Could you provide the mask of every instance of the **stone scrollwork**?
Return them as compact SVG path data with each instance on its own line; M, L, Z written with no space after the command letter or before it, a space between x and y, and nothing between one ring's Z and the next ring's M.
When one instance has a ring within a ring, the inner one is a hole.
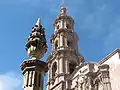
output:
M79 86L80 90L89 90L89 85L87 76L81 76L79 79Z
M84 90L89 90L89 86L88 79L89 78L85 77L84 82Z

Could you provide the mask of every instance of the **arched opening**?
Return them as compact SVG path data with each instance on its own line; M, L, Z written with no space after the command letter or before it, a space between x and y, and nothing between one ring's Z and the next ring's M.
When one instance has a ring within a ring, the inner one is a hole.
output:
M77 64L71 63L69 63L69 71L71 75L75 69L76 65Z
M57 69L57 64L58 63L54 62L52 68L52 78L55 77Z
M59 25L57 25L57 29L59 29Z
M34 80L34 84L37 88L37 72L35 72Z
M72 47L72 45L71 41L67 41L67 45L68 47Z
M66 28L69 29L70 29L70 25L68 24L66 24Z
M55 51L57 49L58 45L58 41L56 41L55 44Z
M39 88L41 85L41 74L39 74L39 75L38 81L39 79L38 84Z

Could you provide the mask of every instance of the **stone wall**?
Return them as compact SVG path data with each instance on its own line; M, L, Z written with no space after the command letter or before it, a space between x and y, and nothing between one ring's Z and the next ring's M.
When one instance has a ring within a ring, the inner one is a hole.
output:
M112 89L113 90L120 90L120 61L119 52L118 52L115 54L107 60L101 64L108 64L110 68L110 78Z

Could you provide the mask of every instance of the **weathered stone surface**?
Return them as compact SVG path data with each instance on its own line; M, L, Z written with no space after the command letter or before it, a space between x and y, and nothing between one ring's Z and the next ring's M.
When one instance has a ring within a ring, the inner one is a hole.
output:
M102 60L105 61L101 63L103 64L108 64L110 68L110 79L112 90L120 90L120 50L118 49L116 50L115 51L111 53Z

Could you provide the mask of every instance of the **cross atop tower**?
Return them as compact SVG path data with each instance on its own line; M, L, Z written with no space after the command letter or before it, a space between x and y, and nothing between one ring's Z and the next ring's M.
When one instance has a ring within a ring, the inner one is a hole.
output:
M68 10L64 7L65 1L66 0L61 0L61 4L60 15L62 16L66 16L66 11Z
M61 0L61 7L64 7L65 1L66 0Z

